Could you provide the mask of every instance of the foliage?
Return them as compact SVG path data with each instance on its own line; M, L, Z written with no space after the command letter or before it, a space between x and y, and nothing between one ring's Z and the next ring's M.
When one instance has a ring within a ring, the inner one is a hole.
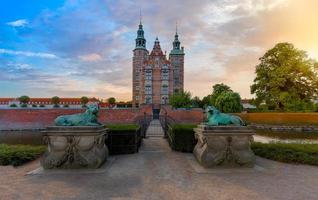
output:
M111 155L117 154L121 154L134 153L138 152L138 150L141 144L142 139L140 126L135 124L111 124L105 126L110 129L109 130L109 135L106 141L107 146L108 146Z
M37 107L37 105L36 104L32 104L32 107Z
M288 143L270 143L266 144L257 142L252 144L252 148L255 154L259 156L273 160L290 163L301 164L318 165L318 144L310 144Z
M201 105L202 108L204 108L209 105L211 105L211 101L212 95L210 95L212 94L208 95L202 98Z
M236 115L240 116L243 120L249 124L254 123L254 124L258 124L289 125L318 125L318 113L284 113L272 112L270 113L237 113Z
M20 97L19 98L20 103L25 104L26 104L30 101L30 97L25 95L24 95Z
M196 141L194 135L194 131L193 129L198 125L188 124L176 124L169 127L168 135L168 139L170 147L174 150L176 151L187 152L192 152L196 143Z
M21 103L21 107L24 108L28 107L28 105L23 103L22 105Z
M202 102L198 96L195 96L195 97L191 99L191 106L195 108L203 107L202 106Z
M174 94L170 96L170 100L169 101L172 106L172 107L177 108L186 108L191 106L191 93L186 91L180 91L182 92L174 93Z
M39 108L40 107L45 107L45 105L44 104L40 104Z
M226 91L228 92L222 92L217 98L214 105L217 108L222 112L229 113L241 112L243 109L241 102L241 98L239 94L231 91Z
M213 86L213 90L210 101L210 104L215 105L217 99L222 93L227 92L233 92L230 88L230 87L222 83L220 84L216 84Z
M110 129L112 131L135 131L139 129L140 127L139 125L133 124L110 124L105 126Z
M18 106L14 103L9 106L11 107L16 107Z
M51 98L52 105L53 103L55 108L56 106L57 108L57 104L58 106L60 102L60 98L57 96L55 96Z
M292 131L294 132L288 131L289 132L275 131L258 129L256 131L257 136L258 135L274 138L281 139L312 139L317 140L318 138L318 132L300 132Z
M31 161L39 157L46 150L46 146L41 146L21 145L14 145L0 144L0 165L9 165L18 166L23 164L29 161Z
M264 103L271 109L283 111L295 111L313 109L311 100L317 98L318 92L318 63L307 56L306 52L295 48L291 43L278 43L275 47L266 52L264 56L260 58L260 63L256 67L256 73L257 75L251 88L251 93L256 95L256 101L257 105Z
M87 104L89 101L88 97L84 96L82 96L80 100L80 101L83 106Z
M110 105L111 103L111 105L116 103L116 99L113 97L109 97L111 98L107 98L109 99L107 100Z
M63 106L64 108L68 108L70 106L68 104L64 104Z

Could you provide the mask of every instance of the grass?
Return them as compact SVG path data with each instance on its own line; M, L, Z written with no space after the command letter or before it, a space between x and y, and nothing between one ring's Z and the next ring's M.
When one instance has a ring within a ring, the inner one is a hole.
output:
M109 128L112 131L135 131L140 128L140 126L135 124L110 124L105 126L107 127L105 128Z
M311 113L235 113L235 115L238 115L245 121L249 124L253 123L258 124L262 124L283 125L318 125L318 112L314 113L313 112Z
M46 149L46 146L41 146L21 145L14 145L0 144L0 165L8 165L19 166L27 162L34 160L44 153Z
M286 163L303 164L314 165L318 166L318 144L314 144L284 143L268 143L268 144L256 142L252 144L252 148L255 154L258 156L277 161L286 162Z
M310 132L306 133L302 132L281 132L266 130L256 130L256 134L259 135L273 138L282 139L311 139L315 140L318 139L318 132Z

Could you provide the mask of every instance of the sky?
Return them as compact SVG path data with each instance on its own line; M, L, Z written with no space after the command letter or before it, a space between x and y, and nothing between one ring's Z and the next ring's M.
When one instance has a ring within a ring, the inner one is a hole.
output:
M230 86L234 91L239 92L242 98L251 98L250 87L255 77L255 67L259 62L259 58L269 49L279 42L291 42L298 48L308 52L309 57L318 59L318 0L202 0L198 1L188 0L118 0L114 1L106 0L30 0L26 1L14 0L0 0L0 97L17 97L23 95L27 95L31 97L79 97L83 96L96 97L104 99L113 96L118 100L131 100L132 74L132 57L141 10L148 50L152 49L155 38L158 36L162 49L171 52L177 21L180 42L185 49L185 90L190 91L193 96L203 97L212 92L212 86L217 83L224 83Z

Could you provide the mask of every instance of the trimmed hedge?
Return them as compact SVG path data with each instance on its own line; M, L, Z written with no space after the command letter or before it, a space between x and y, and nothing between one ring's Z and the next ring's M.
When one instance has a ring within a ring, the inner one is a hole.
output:
M14 145L0 144L0 165L9 165L18 166L30 161L34 160L44 153L46 149L46 146L41 146L21 145Z
M318 139L318 132L295 132L297 131L289 132L282 132L278 131L264 130L257 129L256 132L257 135L259 135L273 138L284 139Z
M255 154L261 157L263 157L269 159L288 163L301 164L315 165L318 166L318 144L310 144L288 143L262 143L256 142L252 144L252 148Z
M105 126L109 129L109 133L108 137L106 141L106 145L108 146L110 154L112 155L121 154L127 154L134 153L138 152L142 139L141 133L141 129L139 125L131 124L113 124Z
M172 149L176 151L187 152L192 152L197 141L195 139L194 132L193 128L197 127L197 125L191 124L177 124L170 126L168 132L168 141L171 148Z

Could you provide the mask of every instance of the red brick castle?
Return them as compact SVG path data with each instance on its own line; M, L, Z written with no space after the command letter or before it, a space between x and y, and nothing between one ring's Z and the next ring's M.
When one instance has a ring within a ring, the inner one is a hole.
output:
M169 96L176 92L184 90L184 48L180 46L180 42L178 38L178 34L176 29L175 37L173 43L173 47L169 55L169 59L167 59L167 55L162 52L158 38L156 38L153 48L150 54L146 47L146 40L144 36L143 24L140 22L138 31L137 32L136 45L133 51L133 67L132 102L133 106L138 106L142 104L152 104L157 106L169 103Z

